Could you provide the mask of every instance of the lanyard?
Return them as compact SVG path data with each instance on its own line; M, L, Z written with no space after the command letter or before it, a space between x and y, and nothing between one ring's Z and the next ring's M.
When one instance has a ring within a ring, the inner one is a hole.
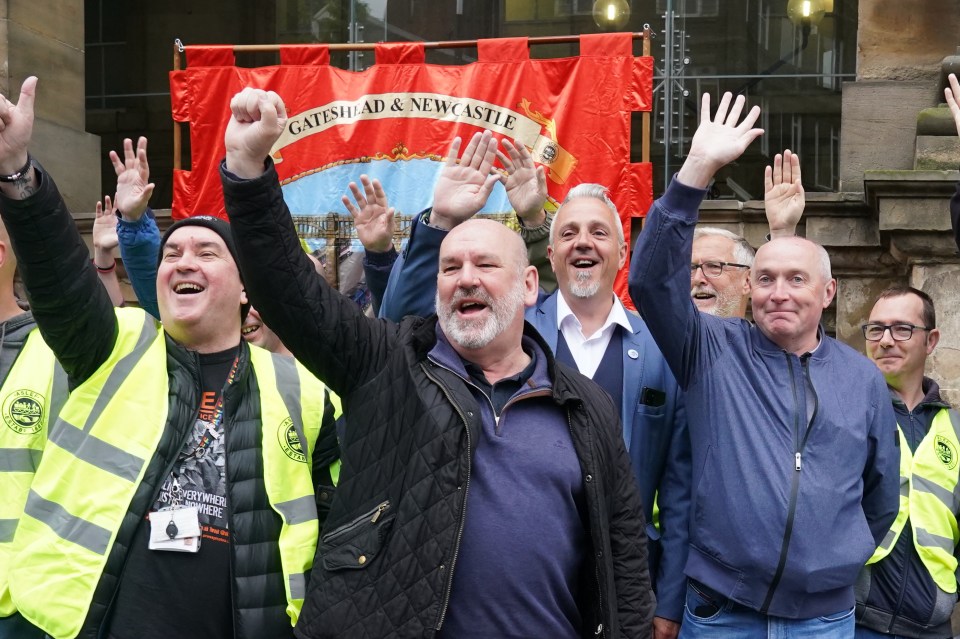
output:
M190 459L202 459L206 453L206 449L211 439L219 439L223 420L224 404L223 400L228 388L235 381L239 360L239 354L234 360L226 380L215 407L214 418L213 422L207 426L199 443L189 454L181 454L176 463L178 470L174 470L174 486L179 485L178 478L183 471L183 464Z

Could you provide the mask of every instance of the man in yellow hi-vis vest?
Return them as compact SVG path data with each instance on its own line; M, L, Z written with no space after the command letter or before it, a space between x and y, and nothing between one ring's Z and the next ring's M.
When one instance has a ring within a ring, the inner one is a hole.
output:
M31 639L35 636L43 637L16 612L8 588L8 574L12 543L36 468L41 460L51 414L57 412L67 397L67 380L62 368L57 365L53 354L43 341L32 315L19 307L14 292L16 261L5 227L0 223L0 420L0 552L0 639Z
M896 286L883 291L862 327L868 355L883 373L889 387L897 420L901 462L900 513L861 575L857 585L857 638L869 639L889 636L919 639L943 639L951 637L950 615L957 600L956 550L959 539L957 531L957 492L960 475L960 416L940 397L938 384L924 375L925 362L939 341L933 300L926 293L912 287Z
M16 105L0 97L0 213L8 227L39 327L69 376L71 395L53 425L14 539L10 573L11 599L25 619L55 639L76 637L120 639L166 637L241 638L292 637L317 544L318 528L312 460L322 415L326 414L326 389L293 360L245 344L239 334L247 302L228 225L217 217L198 217L176 222L162 238L157 279L157 295L162 326L140 309L114 309L97 280L84 245L50 175L29 157L36 78L26 79ZM140 157L124 158L134 167Z

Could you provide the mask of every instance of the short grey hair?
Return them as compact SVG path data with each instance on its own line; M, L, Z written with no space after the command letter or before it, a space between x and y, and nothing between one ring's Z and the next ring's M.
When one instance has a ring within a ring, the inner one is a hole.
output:
M721 228L713 227L697 227L694 232L694 240L699 238L712 236L724 238L733 241L733 258L736 263L752 266L754 261L755 251L746 239L730 231Z
M832 272L830 256L825 248L818 243L810 241L818 251L820 262L820 270L825 282L829 282L832 278Z
M625 244L625 238L619 213L616 206L609 197L609 189L602 185L594 183L583 183L576 186L569 191L557 211L551 222L549 236L549 243L552 247L555 237L555 223L561 209L569 202L576 199L596 199L605 205L613 214L616 221L615 225L618 239L621 245Z

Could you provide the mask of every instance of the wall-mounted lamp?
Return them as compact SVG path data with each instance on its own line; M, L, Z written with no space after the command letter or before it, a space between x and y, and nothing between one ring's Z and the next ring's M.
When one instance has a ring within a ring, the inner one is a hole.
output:
M595 0L592 11L593 19L599 28L606 31L612 31L622 29L628 21L630 16L630 6L627 0Z
M803 27L815 26L820 23L827 11L824 0L789 0L787 7L787 15L793 24Z

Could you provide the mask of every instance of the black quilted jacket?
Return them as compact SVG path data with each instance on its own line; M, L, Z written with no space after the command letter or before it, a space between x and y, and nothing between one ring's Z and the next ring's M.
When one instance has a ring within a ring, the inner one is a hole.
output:
M223 171L224 192L249 297L267 323L306 366L343 398L348 424L341 446L342 464L339 486L320 546L296 635L302 639L363 637L432 637L443 622L464 513L471 458L471 442L478 441L480 412L462 379L429 362L426 355L436 342L435 319L406 318L399 324L366 318L352 301L338 294L317 275L302 250L271 164L260 179L240 180ZM649 637L653 611L640 500L621 436L619 412L593 382L550 360L555 401L566 410L586 486L591 542L581 604L585 637ZM525 330L549 352L530 325Z

